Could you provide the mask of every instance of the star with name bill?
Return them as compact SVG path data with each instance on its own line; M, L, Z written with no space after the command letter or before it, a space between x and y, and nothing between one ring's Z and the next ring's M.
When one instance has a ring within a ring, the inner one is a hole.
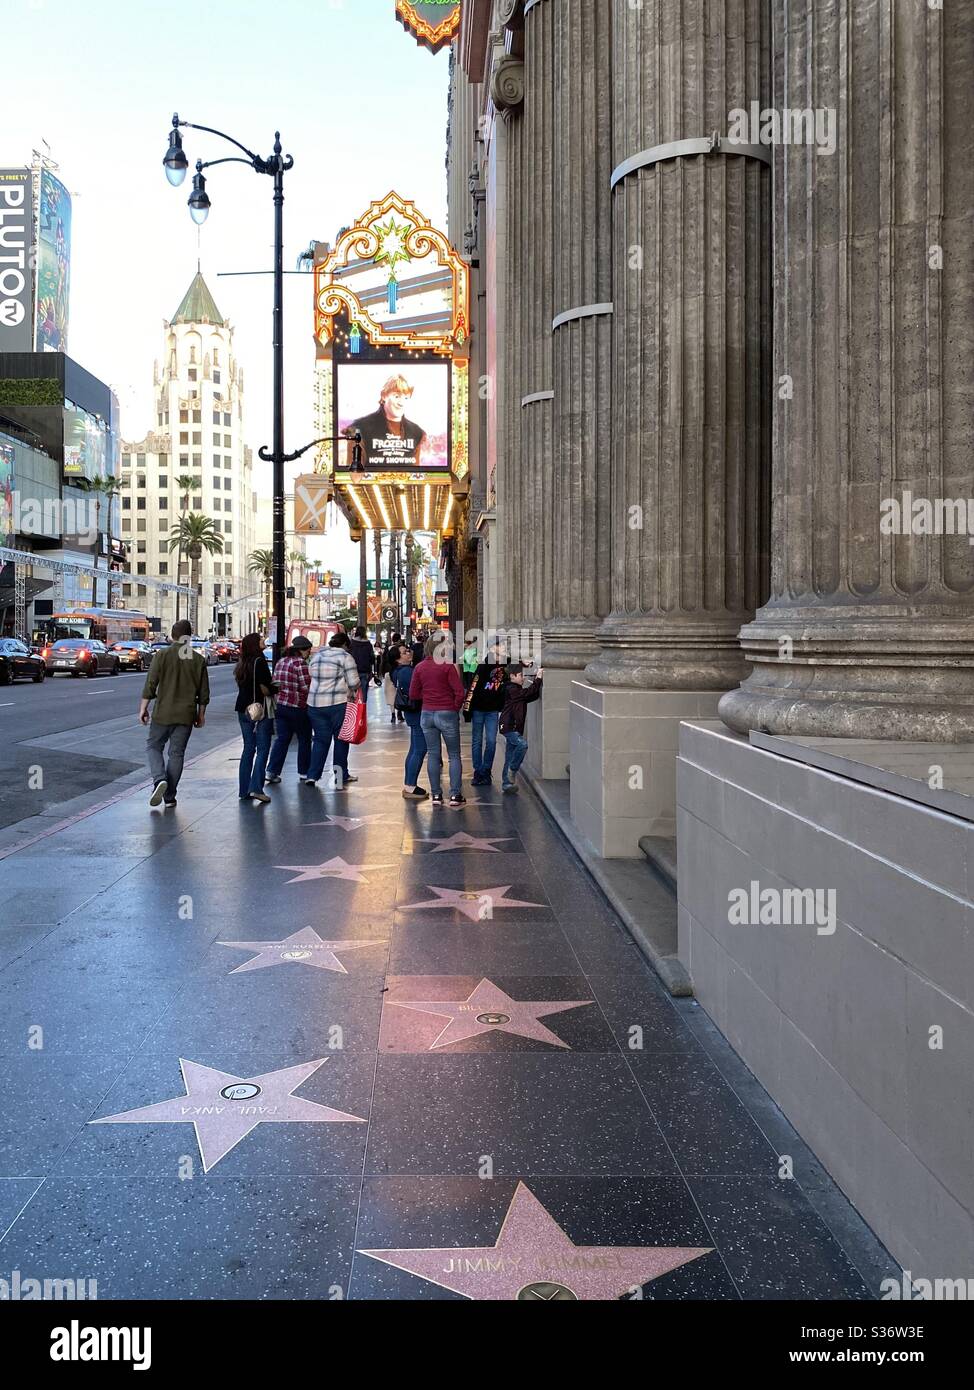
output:
M362 871L385 869L396 867L388 864L349 864L343 858L336 856L318 865L290 866L273 866L286 871L294 872L297 876L288 880L288 884L311 881L319 879L339 879L369 884Z
M327 815L325 821L308 823L307 828L326 828L337 827L347 832L355 831L360 828L374 823L387 822L389 818L381 814L377 814L360 817L346 817L334 815Z
M466 999L461 1001L443 1001L389 1000L388 1005L447 1018L448 1022L430 1046L431 1050L491 1032L504 1032L567 1048L567 1044L539 1021L541 1017L588 1005L594 1001L516 1001L487 979L483 979Z
M94 1124L116 1124L193 1123L195 1129L204 1172L208 1172L259 1124L292 1122L309 1123L345 1122L365 1123L364 1119L293 1095L295 1090L330 1059L324 1058L249 1078L228 1073L191 1061L179 1059L186 1095L88 1122Z
M461 831L447 837L428 837L417 842L435 844L437 848L430 852L435 853L454 850L479 850L493 852L500 852L495 848L496 844L508 841L514 837L476 837Z
M404 911L415 910L452 909L462 913L471 920L489 920L496 908L541 908L545 905L509 899L504 896L510 891L511 885L469 890L458 890L427 885L430 891L437 895L437 899L402 906L399 910Z
M388 944L378 940L322 940L312 927L308 926L281 941L269 942L222 941L215 944L236 949L258 951L258 955L239 965L231 973L240 973L269 967L280 964L297 964L347 974L347 969L338 958L337 953Z
M617 1300L666 1273L712 1252L710 1247L674 1247L576 1246L525 1184L519 1183L495 1244L491 1247L363 1250L358 1252L474 1300L565 1301Z

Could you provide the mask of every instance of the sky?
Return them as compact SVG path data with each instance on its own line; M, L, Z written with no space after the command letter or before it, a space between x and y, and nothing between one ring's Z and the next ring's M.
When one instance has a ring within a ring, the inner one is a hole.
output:
M167 183L162 164L174 110L184 119L223 130L258 154L271 154L276 129L295 166L285 177L284 266L289 271L312 240L330 240L391 188L414 201L436 226L446 226L447 50L432 56L397 23L392 0L3 0L4 66L0 166L17 168L46 143L73 198L69 355L117 391L125 439L141 439L153 424L152 362L162 356L162 322L173 315L200 262L218 307L234 328L234 350L245 375L245 435L253 450L271 442L271 275L221 278L221 272L271 270L273 243L272 180L238 164L223 165L206 172L212 209L198 236L186 205L192 178L176 190ZM312 276L285 275L285 447L292 451L313 439ZM344 533L308 545L314 556L354 580L358 551ZM237 153L217 137L184 130L184 148L191 163ZM270 493L270 465L256 464L258 487Z

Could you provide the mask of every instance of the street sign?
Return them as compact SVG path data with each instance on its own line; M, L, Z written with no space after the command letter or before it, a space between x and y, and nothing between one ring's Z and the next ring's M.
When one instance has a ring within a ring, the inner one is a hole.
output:
M389 622L396 620L398 617L398 613L395 607L386 605L382 609L382 621Z
M295 478L294 491L294 530L296 535L324 535L326 530L326 512L331 490L327 477L322 474L308 474Z
M381 578L381 592L391 594L393 589L393 580L390 578ZM374 579L369 579L366 584L366 588L368 593L374 594L376 587Z

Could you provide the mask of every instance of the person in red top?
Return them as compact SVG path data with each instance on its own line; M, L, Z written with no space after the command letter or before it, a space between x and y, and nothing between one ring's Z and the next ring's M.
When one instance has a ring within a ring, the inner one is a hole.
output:
M279 783L292 737L298 738L298 778L302 783L306 780L310 764L312 728L307 709L307 702L311 679L308 664L313 645L306 637L298 635L276 666L274 674L278 687L276 714L276 736L268 763L267 783Z
M467 803L462 793L462 767L460 745L459 712L466 695L456 666L452 660L452 639L448 633L441 631L434 634L426 644L424 659L415 667L409 687L409 699L421 703L421 727L426 739L432 805L443 805L442 782L442 741L446 743L449 765L451 807L462 807Z

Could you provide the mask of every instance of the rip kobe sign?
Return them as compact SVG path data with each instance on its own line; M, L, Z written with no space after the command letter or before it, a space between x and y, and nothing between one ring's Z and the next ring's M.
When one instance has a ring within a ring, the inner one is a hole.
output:
M32 283L31 279L33 219L30 171L25 169L2 169L0 173L0 351L31 351L33 346Z

